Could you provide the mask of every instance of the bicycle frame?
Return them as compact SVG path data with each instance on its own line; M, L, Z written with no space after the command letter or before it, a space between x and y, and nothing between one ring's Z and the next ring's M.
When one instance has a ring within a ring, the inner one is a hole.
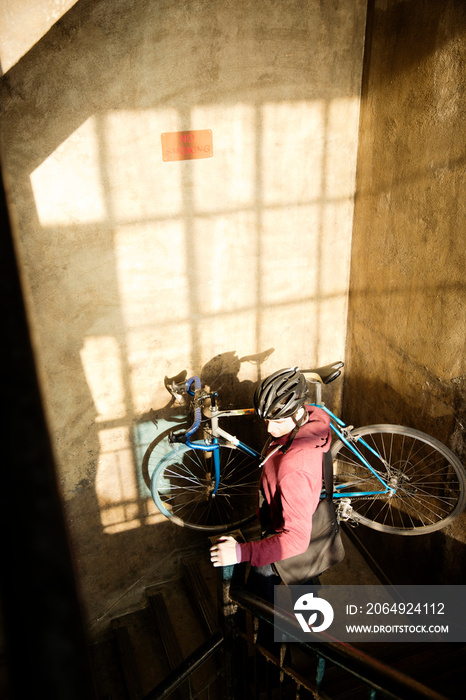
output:
M341 492L338 490L346 488L344 484L337 485L333 493L333 498L336 499L345 497L346 498L386 494L390 492L394 494L396 490L388 486L386 482L374 469L354 445L346 436L350 434L350 428L339 418L323 404L311 404L324 410L331 417L330 427L340 440L354 453L357 458L380 482L384 488L377 491L351 492L347 491ZM381 456L361 437L357 440L380 460Z
M216 495L220 481L219 437L244 453L258 460L262 457L260 453L223 429L219 425L219 419L234 416L254 415L255 411L251 408L220 411L213 402L210 415L212 441L202 440L190 441L190 437L199 427L201 423L201 409L197 406L195 410L195 421L187 433L185 444L192 449L208 452L212 452L214 459L214 467L215 481L212 496ZM343 484L336 486L332 495L334 499L379 495L390 493L395 494L396 490L389 486L386 482L375 470L364 457L349 438L351 427L348 426L321 402L321 384L316 382L316 403L310 404L325 411L330 416L330 427L335 434L354 454L357 458L377 479L383 488L377 491L352 492L342 490L348 488ZM187 392L195 397L200 388L200 381L196 376L187 382ZM367 449L379 459L382 457L361 437L357 440ZM195 383L195 391L190 387Z
M215 480L214 487L212 494L214 497L217 492L220 480L219 439L220 438L233 445L238 449L260 461L261 454L257 451L223 429L219 425L219 419L234 416L254 415L254 409L236 409L225 411L220 411L216 408L212 408L211 413L212 443L204 441L206 440L194 441L186 440L186 445L196 450L200 450L213 453L214 460Z
M323 388L339 376L343 362L336 362L316 369L300 370L307 378L306 396L311 423L300 433L304 439L309 428L312 436L312 417L323 416L324 436L332 435L334 442L326 457L334 461L334 483L330 493L320 486L320 496L333 498L338 521L364 525L383 532L406 535L416 535L437 531L455 520L466 508L466 473L463 465L454 453L436 439L414 428L383 423L358 427L348 425L325 406L322 396ZM272 449L255 450L247 444L257 445L246 437L250 430L257 434L255 421L243 434L244 425L236 426L233 417L251 416L255 411L251 408L220 410L217 393L197 377L186 380L185 371L172 378L165 377L164 383L173 400L186 407L182 426L177 411L173 430L162 427L146 454L144 466L148 466L155 447L160 445L154 457L157 461L150 477L151 495L159 511L180 526L213 532L233 530L252 519L257 506L257 491L262 469L269 458L272 468L284 440L268 441ZM237 433L239 437L227 431L224 427ZM310 390L313 398L307 399Z

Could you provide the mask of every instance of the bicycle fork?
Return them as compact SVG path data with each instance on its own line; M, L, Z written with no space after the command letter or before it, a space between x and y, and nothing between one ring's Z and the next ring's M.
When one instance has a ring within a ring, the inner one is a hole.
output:
M238 449L242 452L258 460L260 459L260 453L250 447L234 436L223 430L218 423L218 408L213 400L211 407L211 419L212 433L211 435L214 459L214 487L211 493L213 498L217 493L220 481L220 443L218 438L222 438L228 444ZM247 410L239 409L236 411L231 411L231 415L245 415Z

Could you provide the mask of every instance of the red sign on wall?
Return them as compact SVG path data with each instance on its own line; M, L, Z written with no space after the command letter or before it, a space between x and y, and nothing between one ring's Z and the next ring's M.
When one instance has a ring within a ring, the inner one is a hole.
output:
M209 158L213 156L212 130L196 130L194 131L170 132L161 134L163 160L167 162L171 161L188 160L204 158Z

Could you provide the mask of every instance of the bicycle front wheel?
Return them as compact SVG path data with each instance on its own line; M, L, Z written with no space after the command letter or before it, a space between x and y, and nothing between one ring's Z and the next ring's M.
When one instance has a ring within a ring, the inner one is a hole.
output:
M396 425L375 425L352 430L351 435L356 439L353 445L392 490L388 494L368 495L371 491L379 491L384 488L381 483L343 442L337 440L331 450L334 461L335 486L340 493L357 493L350 497L354 520L375 530L402 535L417 535L429 533L440 529L451 523L464 509L466 501L466 478L464 468L456 456L439 441L417 430ZM374 455L358 438L362 438L378 456Z
M151 492L154 502L161 513L178 525L192 529L217 533L235 529L249 521L255 516L257 505L257 496L260 473L257 460L231 445L219 445L220 455L220 484L214 496L214 475L213 452L207 452L190 448L185 445L178 445L156 466L151 479Z

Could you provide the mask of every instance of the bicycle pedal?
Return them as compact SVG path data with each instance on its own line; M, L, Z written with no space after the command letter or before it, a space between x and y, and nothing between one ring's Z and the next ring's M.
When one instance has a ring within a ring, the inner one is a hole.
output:
M343 498L338 502L337 516L339 521L347 521L353 518L353 510L350 499Z

